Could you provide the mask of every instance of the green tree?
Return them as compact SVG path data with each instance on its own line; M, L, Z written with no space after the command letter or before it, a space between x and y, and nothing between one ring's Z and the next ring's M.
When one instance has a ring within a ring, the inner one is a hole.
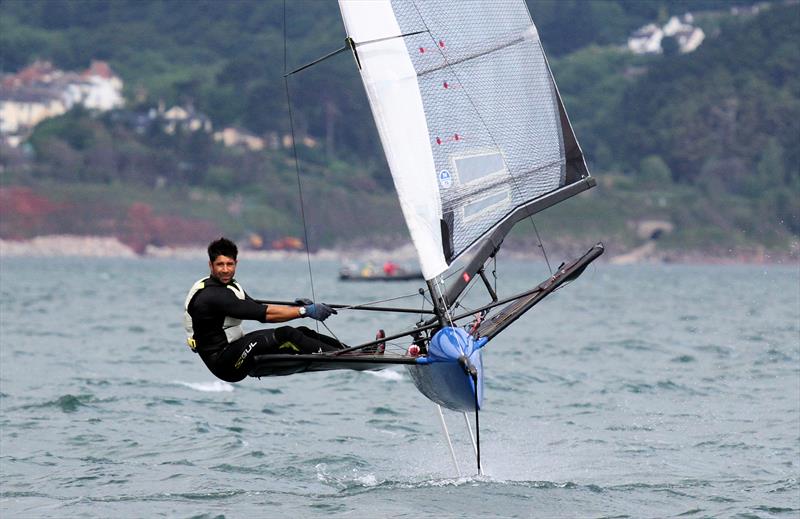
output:
M676 38L671 36L665 36L662 40L661 44L662 50L664 56L674 56L680 54L680 46Z
M763 185L772 184L782 184L785 177L784 156L784 150L776 138L770 136L762 153L756 169L758 179Z
M669 167L659 155L650 155L641 160L639 170L641 178L646 182L656 184L670 183L672 180L672 173Z
M223 166L211 166L208 170L206 180L209 186L224 193L234 191L240 187L235 181L236 176L234 171L227 167Z

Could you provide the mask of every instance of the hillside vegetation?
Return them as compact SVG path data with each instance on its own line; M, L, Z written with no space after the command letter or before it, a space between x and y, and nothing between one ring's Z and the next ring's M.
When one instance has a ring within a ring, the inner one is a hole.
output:
M97 116L77 110L39 125L24 149L3 151L0 179L5 190L47 198L46 217L31 219L14 203L3 204L0 235L22 237L41 232L86 232L138 236L155 243L203 242L209 232L257 233L268 239L289 235L308 237L310 248L362 241L389 244L406 237L365 96L350 55L346 53L290 78L296 135L314 137L317 147L299 147L300 183L290 149L255 152L222 147L202 132L167 135L155 126L142 133L130 125L126 113L142 112L163 103L189 105L210 117L217 129L232 124L260 135L290 131L282 73L340 47L344 36L336 2L287 1L287 45L284 65L283 3L240 0L236 2L94 1L0 2L0 59L5 73L16 71L36 59L46 59L66 70L85 67L91 59L106 59L125 82L128 111ZM671 221L676 229L662 244L675 249L759 245L781 250L800 233L800 47L800 6L778 2L754 16L730 16L730 1L528 1L572 122L600 188L576 204L550 211L541 218L550 234L580 236L588 231L626 247L637 244L630 222L656 218ZM703 45L694 53L635 56L622 49L627 37L636 27L691 10L708 33ZM303 229L299 201L302 195L307 225Z

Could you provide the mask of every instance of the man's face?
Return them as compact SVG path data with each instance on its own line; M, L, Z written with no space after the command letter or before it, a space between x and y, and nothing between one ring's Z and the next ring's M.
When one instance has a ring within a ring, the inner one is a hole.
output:
M235 259L220 254L217 258L209 262L211 276L217 279L221 282L227 284L234 278L237 262Z

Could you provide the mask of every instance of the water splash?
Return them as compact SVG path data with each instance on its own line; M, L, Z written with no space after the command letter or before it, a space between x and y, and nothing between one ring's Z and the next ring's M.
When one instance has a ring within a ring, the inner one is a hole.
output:
M230 392L234 391L234 385L221 381L201 382L197 383L190 382L176 381L175 383L182 385L201 392Z

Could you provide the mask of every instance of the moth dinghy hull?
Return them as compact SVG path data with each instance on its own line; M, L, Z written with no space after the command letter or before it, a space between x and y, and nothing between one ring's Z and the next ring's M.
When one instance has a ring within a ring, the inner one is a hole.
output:
M450 410L462 412L472 412L481 407L483 395L483 372L481 348L487 341L484 339L477 341L461 328L446 327L436 333L430 342L425 363L407 366L408 371L417 389L430 400Z

